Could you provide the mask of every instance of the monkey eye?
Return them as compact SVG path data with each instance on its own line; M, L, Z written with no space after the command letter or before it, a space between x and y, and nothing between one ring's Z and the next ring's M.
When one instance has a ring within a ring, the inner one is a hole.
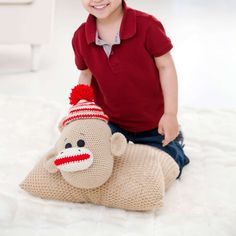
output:
M72 144L71 143L67 143L65 146L66 150L67 148L71 148L72 146Z
M84 140L81 139L77 141L77 146L80 147L84 147L85 145L85 144Z

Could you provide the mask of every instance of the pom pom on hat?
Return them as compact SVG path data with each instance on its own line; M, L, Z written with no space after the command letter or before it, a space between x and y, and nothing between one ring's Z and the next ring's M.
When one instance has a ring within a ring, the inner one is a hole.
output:
M83 84L78 84L80 85L76 85L74 88L73 87L69 97L70 101L71 106L72 105L76 105L79 101L83 99L83 100L92 101L94 100L94 96L93 91L91 87L91 86Z
M60 131L68 124L73 121L80 119L98 119L103 121L108 122L109 119L107 115L103 112L102 108L95 104L94 101L94 96L92 87L88 85L80 84L82 85L78 85L73 88L69 98L70 100L71 107L69 110L69 114L62 119L58 127Z

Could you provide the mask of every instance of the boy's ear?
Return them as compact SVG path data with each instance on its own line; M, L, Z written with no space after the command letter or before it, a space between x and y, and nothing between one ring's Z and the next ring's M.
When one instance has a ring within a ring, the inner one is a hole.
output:
M55 146L53 149L49 150L47 154L45 156L43 161L43 165L46 170L50 173L56 173L58 170L59 169L55 166L54 161L56 157L57 153Z
M126 137L122 134L118 132L117 132L113 134L110 139L111 143L111 151L114 156L120 156L124 153L126 149L127 143Z

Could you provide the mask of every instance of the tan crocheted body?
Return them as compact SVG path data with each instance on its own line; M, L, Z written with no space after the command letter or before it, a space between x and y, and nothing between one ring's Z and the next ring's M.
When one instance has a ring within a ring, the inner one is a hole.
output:
M179 168L176 162L166 153L156 148L139 144L128 144L125 153L120 157L115 157L114 162L112 175L105 184L99 187L91 189L81 189L72 186L65 181L60 172L54 173L50 173L44 168L43 163L44 159L41 159L20 185L21 188L34 195L42 198L51 199L74 202L87 202L104 205L110 207L120 208L128 210L141 211L153 210L162 206L165 192L176 178L179 173Z

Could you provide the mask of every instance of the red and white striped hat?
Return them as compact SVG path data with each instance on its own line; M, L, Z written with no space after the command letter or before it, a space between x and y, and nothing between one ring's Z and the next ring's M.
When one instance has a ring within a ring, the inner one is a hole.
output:
M94 101L94 97L92 87L88 85L81 84L74 87L70 95L70 103L72 106L69 110L69 112L68 116L64 117L61 121L59 125L59 129L61 130L68 124L73 121L80 119L99 119L103 121L108 122L109 119L107 115L103 112L102 108L95 104Z

